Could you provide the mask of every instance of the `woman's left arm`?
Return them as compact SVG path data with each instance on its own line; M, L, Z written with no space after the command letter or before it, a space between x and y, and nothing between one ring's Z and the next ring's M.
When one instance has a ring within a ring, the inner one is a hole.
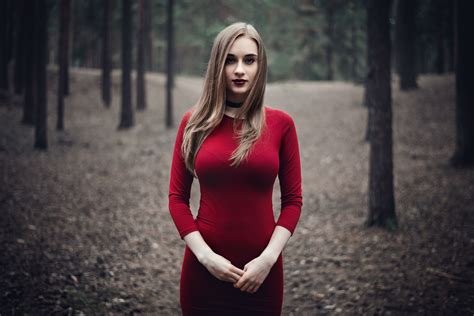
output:
M251 293L255 293L268 275L271 269L277 260L284 247L291 236L291 232L287 229L281 226L276 226L274 230L271 238L267 246L260 256L247 263L244 267L244 273L236 283L234 283L234 287L238 288L242 291L246 291Z
M245 273L233 286L242 290L253 293L258 289L265 279L294 231L299 220L300 215L303 202L302 195L302 187L301 166L298 140L295 125L293 119L287 114L283 112L283 119L286 124L283 135L279 154L280 166L278 175L280 184L281 196L281 211L273 233L267 246L260 256L247 263L244 268Z

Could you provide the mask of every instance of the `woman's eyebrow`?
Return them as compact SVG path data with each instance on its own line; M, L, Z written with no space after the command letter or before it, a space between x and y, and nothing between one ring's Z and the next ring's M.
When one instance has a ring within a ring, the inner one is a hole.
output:
M257 57L257 54L250 53L252 54L247 54L243 56L245 57ZM233 54L230 53L226 56L231 57L237 57Z

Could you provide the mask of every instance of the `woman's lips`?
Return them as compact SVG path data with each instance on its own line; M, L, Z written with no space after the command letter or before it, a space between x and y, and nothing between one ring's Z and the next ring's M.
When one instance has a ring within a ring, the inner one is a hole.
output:
M247 80L239 79L234 79L236 80L231 80L233 81L235 85L240 86L244 85L245 84Z

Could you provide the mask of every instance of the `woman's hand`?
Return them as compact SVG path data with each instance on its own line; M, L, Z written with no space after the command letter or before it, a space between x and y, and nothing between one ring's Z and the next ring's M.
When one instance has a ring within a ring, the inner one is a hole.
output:
M233 283L237 282L244 273L244 271L236 267L227 259L213 252L209 252L200 259L201 264L203 264L211 274L219 280Z
M275 262L276 261L267 256L262 256L262 255L249 262L244 266L244 274L234 285L235 288L239 288L241 291L245 291L251 293L255 293L259 288L266 278Z

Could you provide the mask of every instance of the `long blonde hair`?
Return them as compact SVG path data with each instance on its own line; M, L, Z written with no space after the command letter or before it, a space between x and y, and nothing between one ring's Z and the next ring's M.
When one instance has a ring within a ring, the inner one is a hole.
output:
M192 111L184 131L181 151L186 167L195 176L194 168L195 158L198 151L205 139L222 120L225 112L226 88L225 73L224 69L227 56L232 45L239 36L247 36L256 42L258 49L257 63L258 67L256 76L248 95L242 105L233 125L235 132L238 119L242 119L242 128L236 132L239 145L228 159L232 161L231 166L237 167L248 155L254 142L259 138L265 126L265 115L263 101L266 86L267 64L265 49L261 37L252 25L241 22L237 22L223 29L216 37L213 44L205 78L203 90L198 102L193 106Z

